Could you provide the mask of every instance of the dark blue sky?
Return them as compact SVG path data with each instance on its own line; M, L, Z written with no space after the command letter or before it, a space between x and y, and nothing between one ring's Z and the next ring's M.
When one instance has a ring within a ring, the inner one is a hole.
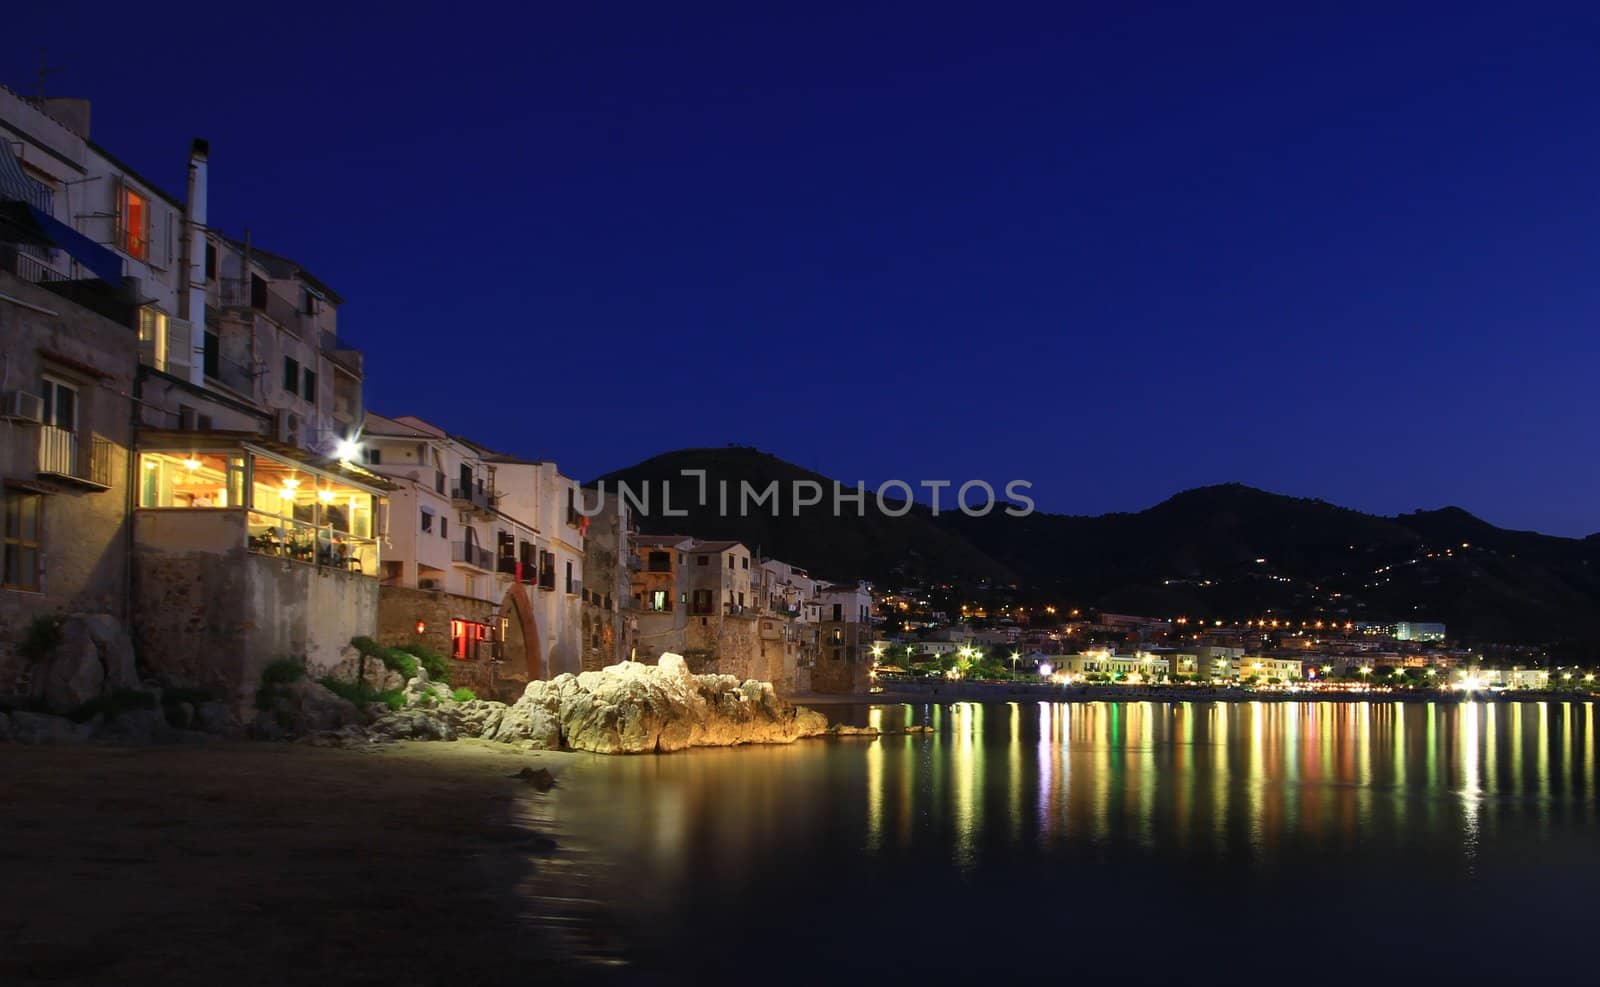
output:
M1348 3L1305 14L1297 3L1173 12L1102 3L1075 12L980 5L961 15L918 4L827 11L819 5L561 5L343 16L327 4L128 17L126 6L30 4L0 44L0 81L31 92L40 44L49 46L53 93L91 97L96 140L178 191L189 137L213 141L212 220L302 262L346 296L340 331L367 350L371 407L418 414L498 448L553 458L584 479L674 447L748 443L841 479L1031 479L1041 509L1077 513L1143 508L1189 486L1233 480L1384 513L1456 503L1499 524L1577 535L1600 530L1600 412L1594 388L1600 321L1600 61L1594 8L1493 5L1453 14Z

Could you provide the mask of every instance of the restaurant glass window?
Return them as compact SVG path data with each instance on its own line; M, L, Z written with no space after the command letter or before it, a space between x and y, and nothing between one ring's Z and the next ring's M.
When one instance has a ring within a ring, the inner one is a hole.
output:
M140 508L176 508L195 509L243 507L244 459L242 455L213 452L162 453L141 453L139 504Z

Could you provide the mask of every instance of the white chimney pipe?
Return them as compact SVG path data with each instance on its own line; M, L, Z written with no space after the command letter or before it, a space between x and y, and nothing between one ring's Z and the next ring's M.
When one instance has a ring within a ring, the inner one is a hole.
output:
M189 373L191 383L203 386L205 382L204 349L206 334L206 287L205 266L206 250L208 141L197 138L193 141L189 162L187 194L185 208L185 230L188 252L186 268L188 276L186 314L192 328Z

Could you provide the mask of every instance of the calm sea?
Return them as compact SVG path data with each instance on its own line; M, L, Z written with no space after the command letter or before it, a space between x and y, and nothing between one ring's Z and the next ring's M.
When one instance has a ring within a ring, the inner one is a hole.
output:
M565 852L551 876L592 905L595 951L628 964L612 974L649 982L992 982L1016 977L1197 983L1410 981L1419 976L1523 983L1546 975L1600 981L1600 810L1597 806L1595 703L1465 703L1461 704L1212 703L968 704L832 708L829 715L858 723L931 725L930 734L586 761L572 769L554 808Z

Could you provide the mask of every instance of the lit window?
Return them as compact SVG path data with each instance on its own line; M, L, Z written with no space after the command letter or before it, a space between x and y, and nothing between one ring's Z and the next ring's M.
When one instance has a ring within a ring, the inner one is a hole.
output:
M122 227L119 244L126 253L135 258L142 260L148 258L149 244L147 233L149 217L149 203L147 198L124 185L121 206Z
M142 453L141 457L139 507L144 508L221 508L242 506L243 457L212 453L172 454Z

